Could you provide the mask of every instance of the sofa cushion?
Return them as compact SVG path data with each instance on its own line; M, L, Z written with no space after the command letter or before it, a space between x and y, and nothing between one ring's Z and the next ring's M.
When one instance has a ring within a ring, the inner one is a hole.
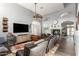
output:
M19 50L16 52L16 56L23 56L24 50Z
M0 48L0 52L4 52L9 51L5 46L1 46Z
M0 37L0 44L4 43L5 42L7 41L3 38L5 37Z
M34 44L33 42L28 42L24 45L30 48L32 48L36 46L38 44Z

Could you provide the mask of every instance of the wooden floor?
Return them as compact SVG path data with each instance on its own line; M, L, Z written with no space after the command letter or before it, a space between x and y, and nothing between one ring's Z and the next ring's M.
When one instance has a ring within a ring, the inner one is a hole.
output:
M67 54L60 51L56 51L56 53L52 56L71 56Z
M64 39L62 39L60 45L58 49L54 54L50 52L52 52L53 51L49 52L50 53L46 56L75 56L75 52L74 41L73 36L69 36Z
M60 45L56 46L50 50L49 51L45 56L69 56L71 55L64 53L66 52L62 52L59 50L59 46Z
M67 39L62 39L62 43L60 45L59 51L60 51L67 54L71 56L75 56L75 51L74 40L72 36L68 36L68 37L65 38Z

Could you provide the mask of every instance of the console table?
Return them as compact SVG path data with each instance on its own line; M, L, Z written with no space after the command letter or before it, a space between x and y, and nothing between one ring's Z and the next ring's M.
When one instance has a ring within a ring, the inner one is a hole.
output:
M16 39L16 44L19 43L29 41L31 41L31 35L27 34L20 34L22 35L18 35Z

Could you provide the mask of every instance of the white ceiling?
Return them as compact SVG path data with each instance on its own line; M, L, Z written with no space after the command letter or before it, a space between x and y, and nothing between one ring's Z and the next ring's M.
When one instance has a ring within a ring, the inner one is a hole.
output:
M64 9L64 7L63 3L38 3L36 6L37 12L38 14L43 15L44 15L54 12ZM34 3L17 3L20 5L34 12L35 12L35 7Z

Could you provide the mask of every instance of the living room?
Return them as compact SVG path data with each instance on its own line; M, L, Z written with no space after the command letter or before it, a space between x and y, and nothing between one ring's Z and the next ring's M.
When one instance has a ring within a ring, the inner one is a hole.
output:
M48 56L52 55L53 56L59 56L57 55L64 56L75 56L75 50L74 43L73 39L69 40L68 40L67 44L69 44L68 46L64 46L64 47L61 45L64 45L59 43L62 43L61 39L70 39L69 35L71 35L71 38L74 38L72 37L74 34L75 27L76 19L77 19L75 15L76 15L77 12L76 11L77 4L75 3L0 3L0 50L1 48L0 53L0 55L3 56L46 56L44 55ZM58 50L62 51L66 51L64 53L60 54L61 53L57 54ZM70 29L72 28L72 31L70 31L67 33L67 28ZM8 45L6 46L9 48L4 47L4 45ZM3 45L3 43L4 43L6 44ZM63 47L63 50L61 48ZM65 27L66 29L64 29Z

